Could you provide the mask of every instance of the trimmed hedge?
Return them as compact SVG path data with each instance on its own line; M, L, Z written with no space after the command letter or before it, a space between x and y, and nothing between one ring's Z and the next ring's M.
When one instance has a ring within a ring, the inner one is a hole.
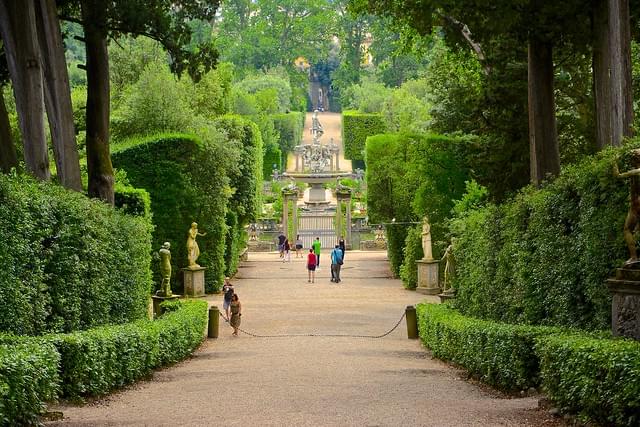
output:
M292 151L296 145L301 144L305 117L304 113L300 112L288 112L290 113L276 114L269 116L273 119L274 127L280 136L279 143L282 154L286 160L286 154Z
M192 222L198 222L200 232L205 232L207 236L197 237L201 253L198 263L206 267L205 284L207 292L212 292L221 288L225 270L224 259L226 227L225 222L228 201L231 195L227 170L228 165L231 161L229 151L234 147L223 147L215 141L203 140L193 135L179 134L164 134L132 141L115 149L112 158L115 167L125 170L129 181L133 186L144 189L150 194L154 228L152 249L157 250L165 241L171 242L172 262L172 282L175 292L181 292L181 279L180 268L188 266L186 245L187 233ZM159 263L153 262L153 268L156 286L160 283Z
M127 214L135 216L140 216L151 220L151 200L149 194L146 190L116 183L114 192L115 206L119 208Z
M60 374L62 381L61 396L74 398L78 397L104 394L111 390L133 382L151 373L154 368L179 361L193 352L203 341L208 319L208 305L206 301L198 300L187 300L172 304L164 315L155 321L145 320L129 324L97 328L88 331L45 337L46 342L52 343L61 355Z
M539 359L534 349L536 337L558 331L552 328L504 324L466 317L456 312L445 305L427 304L419 304L417 308L419 332L423 344L430 349L435 357L453 362L465 368L472 374L479 376L482 381L504 390L515 391L539 386Z
M344 158L354 160L364 160L363 154L367 137L385 133L387 129L381 114L377 114L361 113L357 111L349 110L342 112L342 140L344 147Z
M636 341L617 339L598 339L581 335L568 335L564 334L538 338L536 350L540 355L542 384L545 392L562 410L595 420L603 425L632 426L640 425L640 343Z
M0 266L0 330L22 335L36 335L85 329L108 323L122 323L146 317L151 281L150 265L151 239L151 225L147 219L128 216L103 203L52 184L38 182L25 176L11 177L0 175Z
M482 208L462 212L451 224L452 234L457 237L454 252L456 259L456 277L454 285L458 292L455 306L467 315L514 323L558 325L593 330L609 329L611 296L603 282L627 257L622 230L628 207L628 180L616 178L612 173L614 160L618 155L640 144L636 141L619 150L606 150L577 164L564 169L559 177L541 189L526 188L513 198L500 205L490 204Z
M58 393L60 380L58 372L58 367L60 356L52 345L44 345L40 343L17 343L13 345L0 344L0 425L6 426L13 425L38 425L39 417L44 411L46 407L44 402L55 399Z
M407 238L411 227L410 222L419 222L427 214L431 225L434 257L438 257L447 244L446 237L448 223L454 203L454 199L462 196L470 173L467 154L470 144L467 139L450 137L432 134L381 134L367 138L365 155L367 163L366 179L367 183L367 204L370 223L387 223L386 227L389 258L393 273L399 277L403 263L402 277L406 287L414 287L417 280L417 272L415 266L416 257L422 257L422 251L419 247L421 238L417 229Z

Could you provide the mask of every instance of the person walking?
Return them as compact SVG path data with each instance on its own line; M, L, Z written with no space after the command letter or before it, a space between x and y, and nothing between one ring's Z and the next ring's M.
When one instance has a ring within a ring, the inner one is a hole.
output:
M284 252L283 263L286 262L290 262L290 252L291 248L290 243L288 238L285 238L284 247Z
M309 252L307 258L308 281L308 283L314 283L315 278L316 262L316 256L313 249L309 249Z
M233 285L230 281L230 277L225 277L223 287L222 289L224 297L223 298L223 308L225 311L226 317L225 321L229 322L230 316L230 305L232 301L232 298L235 292Z
M331 253L331 274L332 276L331 281L337 283L341 282L340 276L340 272L342 264L343 264L342 251L339 245L337 243Z
M313 251L315 255L316 259L316 269L320 270L320 259L321 243L319 237L316 237L316 238L312 245Z
M241 312L242 310L238 295L234 293L230 306L231 312L231 316L230 325L233 327L234 331L232 335L238 336L238 330L241 323L241 317L242 313Z
M345 241L343 236L341 236L339 240L338 244L342 252L342 258L344 261L344 258L346 250L346 246Z
M284 256L284 243L286 239L286 238L282 231L280 231L280 233L277 239L278 239L278 248L280 256L280 258L283 258Z
M303 255L302 252L303 244L299 234L297 237L295 243L296 254L296 258L301 257L302 259Z

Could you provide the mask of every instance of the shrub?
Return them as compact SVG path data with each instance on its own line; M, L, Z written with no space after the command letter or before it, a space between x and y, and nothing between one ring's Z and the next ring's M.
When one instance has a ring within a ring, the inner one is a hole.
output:
M276 114L270 116L273 120L276 131L280 134L279 144L283 156L292 151L295 146L301 144L305 114L297 111L284 114Z
M364 160L363 151L364 153L366 139L370 136L384 133L386 130L382 116L379 114L360 113L356 111L343 111L342 116L342 139L344 147L344 158L354 160Z
M207 293L220 288L224 277L225 221L228 200L231 194L227 173L239 158L239 143L223 145L221 136L213 129L212 134L204 139L184 134L167 134L129 141L124 145L116 148L112 156L114 166L126 171L130 183L136 187L143 188L150 194L154 225L153 248L159 248L165 240L171 243L172 261L172 278L177 277L181 267L188 265L186 245L187 233L192 222L198 222L200 231L207 233L205 237L197 237L201 253L198 263L208 268L205 276ZM159 263L153 263L156 284L160 283ZM172 279L176 291L180 291L180 284Z
M150 270L151 228L148 220L125 215L105 204L52 184L36 182L28 177L0 177L0 264L4 266L0 271L0 331L9 331L17 334L34 335L83 329L109 323L122 323L146 316L151 280Z
M472 374L479 376L482 381L505 390L515 391L537 386L539 382L539 359L534 349L536 337L557 331L551 328L504 324L466 317L452 310L445 305L420 304L417 306L419 333L423 344L430 349L435 357L453 362L463 367Z
M128 215L139 216L149 219L151 222L151 200L148 192L143 189L117 183L116 183L114 192L115 206L119 208Z
M563 170L560 176L540 189L526 188L513 198L500 205L491 204L479 209L458 212L451 225L452 232L457 238L455 250L457 272L454 287L459 291L455 306L467 315L515 323L559 325L589 329L607 329L610 324L611 298L604 282L614 268L620 266L625 258L626 252L622 234L623 224L628 208L628 183L612 174L613 161L621 150L607 150Z
M236 84L235 87L250 94L255 94L266 89L274 89L276 94L278 111L283 113L291 109L292 88L289 81L283 77L275 74L256 74L258 75L248 77Z
M52 345L42 345L38 343L26 343L4 344L0 344L0 425L37 425L41 414L45 408L45 402L56 398L59 390L59 382L58 367L60 356Z
M640 425L640 343L632 340L595 338L583 335L570 335L564 334L538 338L536 349L541 361L541 373L543 389L554 402L564 411L569 411L594 420L604 425L635 426Z
M417 266L416 261L422 259L424 255L422 245L422 231L421 226L409 228L405 241L403 251L403 262L400 268L400 276L406 289L415 289L417 286Z
M192 353L203 341L207 323L207 302L200 300L188 300L178 303L174 303L174 307L157 320L142 320L130 324L102 327L82 332L44 337L43 340L54 345L60 355L60 374L62 381L62 396L70 398L104 394L111 390L133 382L147 375L155 368L178 361ZM175 304L179 305L179 309L175 310Z

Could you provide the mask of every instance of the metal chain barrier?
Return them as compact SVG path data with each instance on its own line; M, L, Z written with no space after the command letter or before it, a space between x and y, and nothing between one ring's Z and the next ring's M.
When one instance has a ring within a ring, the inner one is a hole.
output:
M393 328L380 335L365 335L343 334L328 334L318 333L296 334L286 334L264 335L254 333L238 328L239 331L252 337L259 338L270 338L293 337L339 337L362 338L379 339L387 336L396 330L406 315L405 311ZM231 326L228 318L225 317L222 312L219 312L221 317Z

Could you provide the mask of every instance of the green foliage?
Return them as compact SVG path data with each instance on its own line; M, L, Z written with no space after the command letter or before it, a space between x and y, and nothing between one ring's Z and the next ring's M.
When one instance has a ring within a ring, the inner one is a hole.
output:
M45 410L45 402L55 399L58 395L60 378L58 372L60 357L53 346L36 343L0 344L0 425L4 426L17 425L38 425L39 417Z
M373 79L369 78L364 80L359 84L353 85L347 88L342 95L341 103L344 109L356 110L361 113L379 113L383 110L383 106L386 100L391 96L392 90L384 86L384 84L377 82Z
M231 83L233 76L233 65L226 63L222 63L217 66L215 70L210 71L204 75L196 82L187 78L180 79L180 86L190 108L196 115L210 119L228 113L230 108L229 102L232 84Z
M192 353L200 344L204 338L208 315L208 307L206 301L188 300L180 303L180 310L170 310L156 321L144 320L128 324L104 327L62 335L46 336L43 340L54 345L60 355L60 370L62 382L62 396L70 398L104 394L115 388L121 387L147 375L155 368L177 362Z
M415 274L414 258L404 259L406 249L411 257L416 256L419 250L412 248L417 244L414 235L411 241L406 241L408 230L407 222L420 221L426 214L432 227L431 231L434 244L434 256L438 257L440 252L446 245L446 226L453 204L453 199L462 195L469 175L467 148L469 144L467 140L436 135L406 134L383 134L367 138L366 150L367 172L367 203L371 223L387 222L388 253L393 273L399 276L401 264L405 263L405 286L414 286Z
M366 114L353 111L343 111L342 116L342 139L344 147L344 154L345 158L353 160L364 160L363 154L367 137L374 135L385 133L386 127L380 114Z
M151 226L147 219L130 217L102 203L54 185L36 182L26 177L0 177L0 262L5 268L0 269L0 330L29 335L84 329L107 323L121 323L145 317L151 282L150 266L151 238Z
M276 109L276 111L264 111L267 112L276 112L285 113L291 109L291 103L292 91L290 83L288 79L273 73L269 74L257 74L246 78L235 85L235 87L249 94L255 94L258 106L267 107L271 109Z
M184 90L165 64L152 64L145 68L137 82L126 89L121 105L115 110L111 119L112 123L111 129L114 139L121 140L136 135L146 135L166 131L182 131L189 128L193 122L193 113L184 95Z
M279 141L280 149L284 156L287 153L291 152L295 146L301 144L305 115L304 113L298 112L292 112L288 113L272 115L270 116L273 120L275 129L280 135Z
M119 208L128 215L139 216L146 218L151 222L151 200L148 192L143 189L117 183L115 184L114 190L115 206Z
M393 132L425 132L429 130L430 124L430 120L429 105L426 99L419 98L417 94L420 90L419 86L425 86L424 80L416 81L406 82L400 89L392 91L391 95L384 103L381 112L387 129Z
M602 339L574 334L564 334L538 338L536 350L540 358L542 385L545 392L563 411L575 413L584 418L594 420L602 425L637 426L640 422L640 345L637 341L618 339Z
M115 167L126 171L130 183L136 187L143 188L149 193L155 229L153 235L153 249L159 248L165 240L171 243L172 261L172 282L177 292L181 285L175 281L181 268L187 265L186 238L191 222L198 222L200 232L206 232L206 236L197 238L201 253L198 262L208 268L206 278L206 291L211 292L221 288L225 270L224 261L227 203L231 195L228 174L238 173L232 170L238 163L240 149L238 141L224 142L224 137L214 128L201 128L199 133L203 138L182 134L168 134L142 139L134 139L115 149L112 158ZM159 263L153 263L156 284L160 284Z
M405 240L403 251L403 259L402 264L400 267L400 278L402 279L404 287L408 289L415 289L417 286L417 266L416 261L422 259L424 255L422 244L421 226L417 226L409 229Z
M539 384L539 367L540 361L534 349L536 338L556 331L551 328L526 326L498 323L462 316L445 305L419 304L417 307L419 335L424 345L430 349L435 357L453 362L461 366L487 383L505 390L514 391L535 387Z
M622 236L623 225L628 208L628 185L626 181L615 177L612 172L614 159L621 152L638 145L636 141L621 150L608 150L565 169L557 179L541 189L528 188L501 205L490 204L480 209L459 213L451 225L452 232L457 238L454 248L457 272L454 287L459 291L455 306L468 315L515 323L561 325L591 329L604 329L609 327L611 298L603 282L625 258L625 247Z

